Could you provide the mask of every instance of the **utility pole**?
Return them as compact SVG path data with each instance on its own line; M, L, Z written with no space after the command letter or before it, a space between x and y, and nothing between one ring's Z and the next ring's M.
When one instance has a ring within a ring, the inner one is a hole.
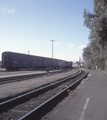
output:
M53 58L53 42L56 41L51 39L52 43L52 60Z
M31 51L28 51L28 56L30 52Z

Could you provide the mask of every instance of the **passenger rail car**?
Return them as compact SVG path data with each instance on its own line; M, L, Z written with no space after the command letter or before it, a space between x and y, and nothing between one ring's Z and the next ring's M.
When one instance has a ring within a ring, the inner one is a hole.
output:
M72 62L65 61L63 60L55 59L44 57L30 55L26 54L22 54L13 52L3 52L2 55L2 68L6 68L6 70L12 70L27 69L31 69L46 68L69 68L67 67L71 68L72 66Z

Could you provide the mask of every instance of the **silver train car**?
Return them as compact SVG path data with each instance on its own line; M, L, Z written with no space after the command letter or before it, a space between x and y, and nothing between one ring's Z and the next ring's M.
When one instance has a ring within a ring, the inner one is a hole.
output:
M33 69L31 70L35 69L46 68L44 69L49 68L72 68L72 62L64 61L66 60L54 59L45 57L37 56L26 54L16 53L14 52L10 52L6 51L8 52L3 52L2 55L2 68L6 68L6 70L13 70L28 69Z

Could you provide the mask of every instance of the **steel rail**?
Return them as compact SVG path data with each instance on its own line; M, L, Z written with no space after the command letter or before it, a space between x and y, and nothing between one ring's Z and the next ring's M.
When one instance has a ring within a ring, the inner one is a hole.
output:
M36 74L35 73L26 75L22 75L18 76L20 75L8 77L2 78L0 78L0 84L3 84L13 82L22 81L20 80L24 79L22 80L31 79L35 77L38 77L39 75L44 76L42 75L46 75L50 73L51 74L55 73L64 72L66 70L60 70L62 71L57 71L51 72L51 71L46 73L42 73Z
M44 108L43 107L47 105L47 107L49 103L53 104L51 102L53 101L60 96L64 94L67 90L76 88L76 87L82 80L82 79L86 77L88 73L85 74L85 75L78 80L67 87L60 92L49 99L34 109L27 114L20 118L19 120L30 120L30 117L31 119L33 114L35 117L35 119L38 115L38 111L41 111L39 110Z
M33 74L27 75L17 76L4 78L0 78L0 84L11 83L9 82L14 82L17 81L15 82L20 81L23 79L24 80L28 79L39 76L40 75L46 75L48 73L41 73L39 74Z
M0 104L0 114L3 110L4 112L6 108L10 106L14 103L19 102L19 98L20 99L28 98L28 96L32 95L32 94L41 92L45 90L46 89L48 89L53 86L59 84L68 80L79 75L80 73L81 75L81 71L79 71L79 72L75 74L60 80L50 84L42 87L30 92L24 94L17 97L11 99L3 102L1 103Z

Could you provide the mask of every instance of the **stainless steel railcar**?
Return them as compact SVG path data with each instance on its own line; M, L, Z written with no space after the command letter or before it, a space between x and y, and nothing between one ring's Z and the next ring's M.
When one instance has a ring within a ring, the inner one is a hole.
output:
M67 68L67 67L71 68L72 66L72 62L65 61L63 60L55 59L44 57L36 56L25 54L18 53L12 52L3 52L2 55L2 68L6 68L6 70L13 70L26 69L30 69L45 68Z

